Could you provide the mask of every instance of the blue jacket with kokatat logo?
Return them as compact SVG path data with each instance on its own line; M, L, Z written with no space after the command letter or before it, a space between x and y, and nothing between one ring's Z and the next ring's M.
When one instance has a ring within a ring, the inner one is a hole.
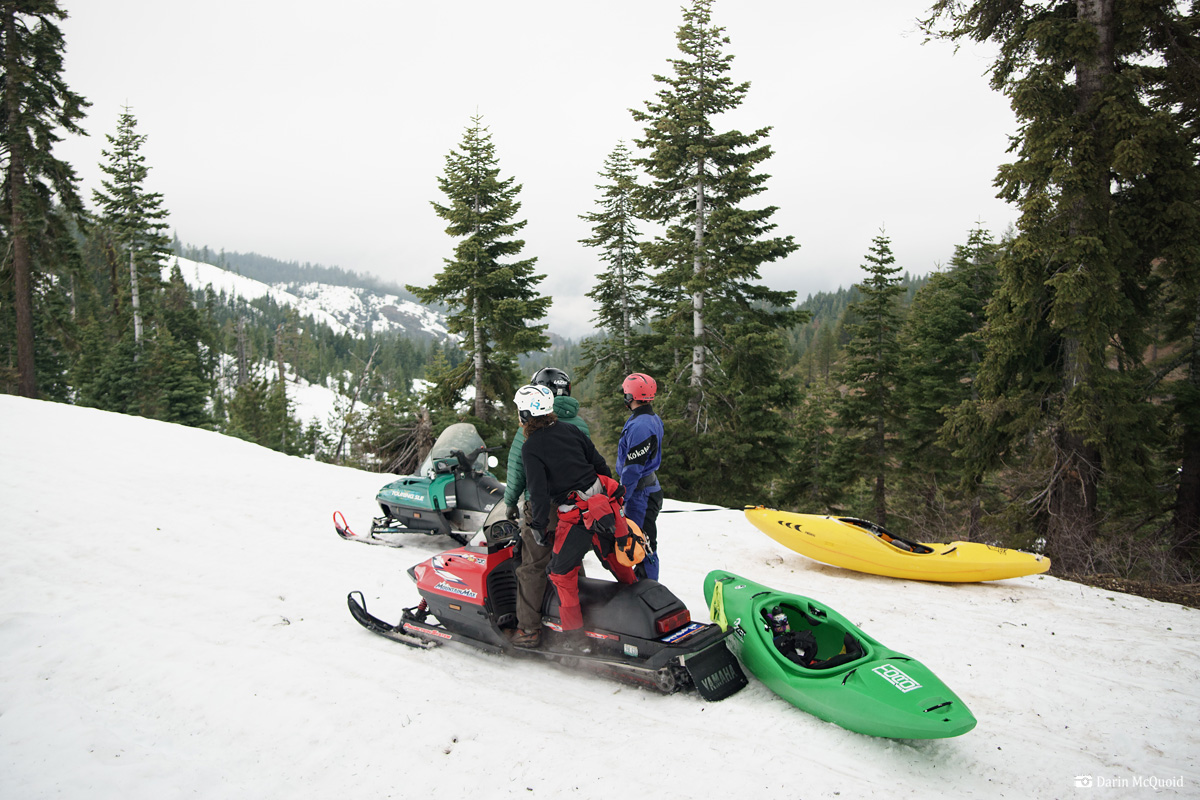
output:
M644 517L647 497L650 493L661 490L656 473L662 461L661 447L664 431L662 420L654 412L650 403L634 409L624 425L617 452L617 475L626 489L625 511L627 517L639 524Z

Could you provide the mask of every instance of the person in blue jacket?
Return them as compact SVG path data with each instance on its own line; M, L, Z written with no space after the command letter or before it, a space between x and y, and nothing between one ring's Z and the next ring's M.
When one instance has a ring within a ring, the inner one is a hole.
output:
M643 373L632 373L621 383L626 407L632 411L624 425L617 452L617 472L621 483L625 488L625 516L640 527L649 541L651 551L637 569L639 576L657 580L659 573L656 520L663 503L663 493L657 474L662 458L661 448L664 434L662 419L654 412L651 404L656 394L656 383L652 377Z

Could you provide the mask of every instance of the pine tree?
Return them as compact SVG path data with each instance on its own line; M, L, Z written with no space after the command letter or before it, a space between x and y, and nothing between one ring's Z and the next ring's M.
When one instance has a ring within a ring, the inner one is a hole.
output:
M62 79L64 40L57 23L68 16L55 0L5 0L0 3L0 120L0 153L5 160L0 221L4 250L3 273L11 272L11 282L5 275L0 314L6 317L12 307L14 318L0 326L0 331L14 343L18 394L38 398L37 333L52 334L59 323L39 317L50 312L42 299L61 291L48 276L64 264L77 262L76 248L67 223L70 216L82 217L83 207L76 188L77 178L72 166L52 156L52 145L61 140L55 131L84 134L78 123L89 103L70 90ZM62 214L53 210L55 201L62 206Z
M586 294L598 304L594 320L602 331L599 337L587 340L583 346L583 362L577 380L590 375L602 387L617 387L639 362L637 327L646 321L649 303L644 260L641 254L635 207L637 180L628 149L623 142L617 145L606 160L601 176L606 182L595 187L601 192L598 211L580 216L592 224L593 236L580 241L583 245L599 249L599 258L606 266L598 274L595 286ZM616 419L624 410L618 391L601 391L600 404L608 416Z
M659 398L670 441L664 448L664 474L669 475L674 496L704 496L715 501L744 502L746 497L764 497L772 491L767 465L783 458L791 444L782 412L798 399L797 380L785 374L783 332L802 317L791 308L795 293L775 291L756 283L761 265L785 257L798 247L791 237L772 237L774 207L749 209L745 205L764 190L768 176L755 171L773 152L765 142L770 127L749 133L716 131L717 117L740 106L750 84L734 84L728 75L733 56L721 52L729 40L711 20L712 0L693 0L676 35L682 57L671 60L674 75L654 77L664 87L633 117L646 125L644 138L635 141L645 156L635 160L651 180L640 192L640 215L666 229L644 249L650 264L656 269L652 351L643 356L646 367L660 382Z
M257 376L238 386L228 404L229 420L226 433L278 451L295 455L301 453L304 446L302 425L293 416L293 404L287 396L284 384Z
M129 275L127 296L132 317L135 343L140 344L143 337L143 303L159 294L162 286L161 273L162 265L171 254L171 239L167 234L166 215L161 194L147 191L144 184L149 171L141 151L147 137L136 133L136 119L127 106L119 116L116 136L106 135L110 147L101 153L109 160L100 167L109 177L101 182L103 189L94 191L92 196L98 207L99 222L114 244L110 249L110 257L121 260L127 267Z
M1047 3L939 0L925 29L946 38L996 42L1000 53L992 68L992 85L1009 96L1021 126L1012 146L1017 160L1001 167L997 180L1003 198L1020 205L1019 233L999 262L1000 286L989 310L988 353L980 370L981 418L989 421L991 460L1006 450L1025 451L1026 465L1041 474L1035 492L1024 500L1035 509L1057 567L1065 572L1092 571L1102 519L1136 493L1153 506L1156 478L1148 431L1155 432L1157 412L1147 400L1143 357L1151 308L1152 264L1167 255L1169 233L1150 233L1130 197L1140 196L1161 209L1196 203L1195 191L1160 174L1158 144L1165 139L1187 142L1186 122L1173 117L1172 106L1196 104L1196 13L1170 0L1055 0ZM1194 148L1183 171L1195 174ZM1195 270L1195 264L1175 263L1173 270ZM1117 505L1101 509L1102 496Z
M902 359L900 369L904 379L900 389L904 411L900 447L900 497L909 498L905 514L932 538L959 532L963 521L956 514L965 509L968 541L981 538L979 486L983 475L977 464L956 454L944 438L948 417L963 404L978 400L977 376L985 348L983 334L986 307L995 289L997 249L988 232L979 227L971 231L966 244L957 246L948 271L935 273L915 295L901 337Z
M194 305L190 292L183 279L178 264L174 264L162 295L160 313L163 322L158 332L156 345L162 353L159 357L167 376L156 382L161 400L161 411L155 418L196 427L211 427L212 421L206 407L214 384L212 377L216 366L216 334L211 320Z
M897 389L900 373L899 333L902 319L897 299L903 292L888 237L882 231L873 241L863 268L868 274L868 278L857 286L862 298L849 306L849 312L859 320L847 326L851 338L847 345L845 360L838 380L849 387L838 410L857 475L872 480L873 486L874 522L887 526L887 476L893 469L894 438L901 412Z
M149 168L141 151L147 137L136 133L137 120L127 107L119 116L116 135L109 135L101 169L108 177L93 195L99 211L91 237L102 257L115 313L95 313L83 324L93 330L88 339L107 351L101 358L90 354L81 358L74 371L80 404L196 426L209 426L212 422L206 408L215 364L216 334L211 320L205 322L194 304L177 265L172 268L169 282L162 281L162 267L171 252L162 195L145 189Z
M535 258L507 261L521 252L526 242L512 238L527 222L514 220L521 207L516 199L522 187L512 178L502 180L490 132L476 115L465 133L459 149L446 156L444 175L437 180L449 203L432 203L437 215L448 222L446 232L460 241L430 287L407 286L424 303L443 303L449 306L448 329L463 336L461 347L470 357L446 376L441 390L457 396L468 384L475 387L474 415L482 420L493 414L495 400L509 401L519 381L514 362L519 353L545 349L549 344L544 325L531 324L545 317L552 298L540 296L536 286L546 277L534 273Z
M821 381L808 386L800 403L793 414L796 440L795 455L785 467L786 482L783 494L787 501L787 506L802 513L821 513L834 511L849 476L845 467L846 461L839 457L836 413L837 403L835 390Z
M603 194L598 203L600 210L580 216L593 224L593 236L580 241L584 245L600 249L600 258L607 266L598 276L597 285L586 295L597 301L598 309L594 320L615 342L615 355L619 360L619 372L631 372L633 338L636 325L645 320L648 304L644 262L640 253L635 207L636 177L627 147L622 142L617 145L606 161L601 176L608 182L596 187Z

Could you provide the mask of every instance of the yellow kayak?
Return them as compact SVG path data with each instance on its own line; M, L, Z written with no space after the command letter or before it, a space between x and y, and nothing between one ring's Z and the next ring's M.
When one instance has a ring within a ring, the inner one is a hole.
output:
M946 582L975 582L1006 579L1047 572L1051 561L1044 556L973 542L951 542L947 544L928 544L913 542L896 537L874 523L859 519L794 513L759 506L746 508L745 513L750 522L776 541L805 556L831 565L866 573L906 579Z

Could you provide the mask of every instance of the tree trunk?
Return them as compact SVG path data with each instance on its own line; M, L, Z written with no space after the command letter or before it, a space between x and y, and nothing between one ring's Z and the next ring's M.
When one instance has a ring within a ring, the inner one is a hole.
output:
M135 343L140 345L143 331L142 320L140 310L140 302L139 283L135 260L134 251L132 245L130 247L130 257L131 307L133 315L134 327ZM137 357L135 353L135 361Z
M487 409L484 394L484 358L481 319L481 305L478 288L474 288L472 304L474 348L473 356L475 393L474 404L474 415L481 420L485 418L485 414ZM480 198L477 192L474 197L473 206L474 215L476 220L474 231L474 236L479 237L481 230L479 219L481 204ZM478 256L476 256L475 271L478 276Z
M1058 567L1066 573L1082 573L1092 570L1091 554L1097 531L1097 490L1099 479L1099 455L1095 448L1084 443L1082 436L1060 429L1055 436L1060 460L1056 465L1056 476L1049 500L1048 546Z
M369 375L373 360L380 346L376 344L369 357L351 398L351 402L343 419L342 430L334 456L334 464L342 464L342 452L346 441L348 425L359 395Z
M111 238L106 235L103 239L103 248L106 262L109 272L109 286L112 297L112 312L114 320L118 317L120 306L120 286L118 276L118 266L119 258Z
M699 425L701 396L706 369L704 339L704 291L698 284L692 294L694 344L692 358L692 372L690 382L692 390L688 405L688 416ZM704 159L697 161L696 205L693 274L697 279L697 285L704 269L705 206Z
M17 345L18 379L18 396L37 398L32 300L32 260L22 205L26 181L24 155L18 145L21 137L17 134L20 124L18 78L19 71L15 62L13 42L17 39L14 6L6 3L3 14L7 107L6 124L11 135L9 158L9 180L14 282L14 303Z
M626 254L622 251L617 264L617 278L620 289L622 316L621 328L622 338L621 358L622 372L626 375L630 374L629 362L631 343L629 296L629 290L625 268Z
M236 385L240 387L248 382L249 378L249 373L247 347L247 339L245 331L245 321L244 317L239 317L237 331L237 372Z
M473 326L475 347L474 348L474 383L476 391L474 402L474 415L480 419L484 419L487 408L484 393L484 356L481 338L482 332L480 321L480 298L476 295L473 301Z
M277 326L275 341L275 345L278 379L281 386L286 385L286 377L284 357L284 322Z
M887 521L886 492L886 478L885 423L881 416L876 423L876 446L877 470L874 491L875 522L881 526L886 527Z

